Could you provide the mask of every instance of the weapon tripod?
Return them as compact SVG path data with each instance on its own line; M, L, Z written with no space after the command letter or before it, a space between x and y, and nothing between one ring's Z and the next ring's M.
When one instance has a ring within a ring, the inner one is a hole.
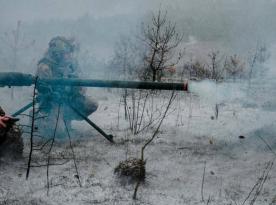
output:
M114 135L108 134L105 132L97 125L93 122L87 117L74 107L72 105L68 104L68 106L77 116L82 117L80 118L86 121L86 122L96 130L104 137L109 141L112 143L114 143L113 136ZM21 114L33 106L33 102L31 102L20 109L14 113L13 112L12 117L15 117Z

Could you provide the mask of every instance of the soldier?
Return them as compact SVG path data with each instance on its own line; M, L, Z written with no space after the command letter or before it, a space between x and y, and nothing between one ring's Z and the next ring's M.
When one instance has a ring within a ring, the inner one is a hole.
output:
M15 124L15 122L19 119L6 116L4 111L3 111L1 107L0 108L0 157L19 158L21 157L23 150L23 142L20 129Z
M40 104L40 111L48 114L52 112L56 113L58 105L61 105L64 119L70 124L71 120L83 120L75 114L74 114L70 106L74 107L74 108L79 110L83 115L88 116L94 112L95 112L98 106L97 102L94 101L85 96L85 89L80 87L58 86L39 85L38 90L38 97ZM76 48L76 45L74 45L74 41L63 37L59 36L52 39L49 43L49 47L43 58L38 62L38 66L37 75L40 78L79 78L79 73L77 61L74 56L74 52Z

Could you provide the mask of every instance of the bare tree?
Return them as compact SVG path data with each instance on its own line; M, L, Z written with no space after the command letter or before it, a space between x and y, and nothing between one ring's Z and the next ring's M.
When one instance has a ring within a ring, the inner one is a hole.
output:
M134 80L139 78L139 71L143 68L143 64L144 49L138 43L136 38L126 37L127 36L122 36L116 44L113 57L109 65L109 71L111 70L113 71L108 73L113 73L113 78L116 77L120 79L127 80ZM131 119L135 114L135 106L133 106L136 102L135 91L126 89L122 89L122 97L124 106L125 114L125 119L129 119L128 112L129 112L127 103L127 99L130 95L132 101L133 111ZM114 76L114 72L115 74L117 76Z
M175 91L172 91L171 95L164 111L162 114L162 116L157 125L150 139L148 139L144 145L143 145L141 149L141 153L140 162L141 162L140 169L140 175L142 171L142 169L145 163L145 159L144 154L146 147L155 139L159 132L161 126L164 120L167 116L168 112L171 107L172 104L176 97ZM136 200L137 196L137 192L141 182L141 179L138 179L134 190L133 199Z
M234 80L235 81L237 77L241 77L242 73L243 75L245 71L245 62L243 62L241 58L236 54L232 56L229 56L231 57L225 59L224 68L227 73L229 77L233 78Z
M176 66L182 58L182 52L180 52L176 55L177 48L183 38L176 30L176 24L168 20L167 13L163 14L160 9L157 14L153 15L150 23L146 26L144 25L142 29L142 33L136 38L122 36L118 42L115 49L114 56L110 64L110 69L116 70L115 74L119 74L119 78L126 80L133 79L157 81L161 81L161 78L164 74L166 70L168 74L173 75L176 70ZM150 91L135 91L124 89L122 95L125 113L125 119L128 120L130 129L133 134L137 134L147 129L161 117L160 108L153 108L151 109L148 107L153 106L153 97L158 93ZM143 43L141 45L141 39Z
M223 70L221 64L221 57L220 59L219 51L213 51L208 54L210 61L209 67L211 74L210 78L216 81L220 81L219 80L223 79Z
M109 65L109 70L113 69L112 70L113 75L114 74L121 79L126 80L131 80L136 79L140 76L138 76L138 71L143 65L144 52L144 48L138 43L136 38L129 37L122 35L115 45L115 47L113 57ZM114 79L114 75L113 76Z
M253 77L258 73L256 69L258 66L264 63L270 58L270 54L265 44L260 45L259 43L258 43L255 49L250 53L248 58L249 70L248 74L249 84L249 88L250 86L252 77Z
M182 39L182 35L179 34L176 29L176 24L170 21L167 16L167 11L163 14L161 10L159 10L158 13L153 15L151 21L147 26L143 26L142 40L146 44L147 50L145 57L145 63L146 65L143 74L145 80L160 81L163 75L165 70L174 68L179 62L183 55L184 54L180 51L177 56L175 55L176 49L179 45Z
M183 71L181 72L185 73L184 72L188 75L190 79L202 80L203 79L209 79L211 77L211 73L207 66L205 66L207 65L202 63L198 60L193 61L193 59L189 59L191 60L183 65Z

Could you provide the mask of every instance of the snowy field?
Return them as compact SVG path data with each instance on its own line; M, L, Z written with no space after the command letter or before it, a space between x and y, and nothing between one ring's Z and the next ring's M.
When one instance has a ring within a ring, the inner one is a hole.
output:
M25 147L23 159L17 162L1 160L0 169L0 204L68 204L72 205L79 204L158 204L163 205L202 204L231 205L254 204L258 205L267 204L271 205L276 204L276 173L274 164L276 153L276 117L275 86L273 78L265 81L253 80L249 89L248 84L234 83L226 83L217 85L209 82L191 83L192 93L179 92L171 107L169 114L165 119L157 137L147 148L145 152L146 164L146 180L138 189L137 201L132 199L135 184L119 178L114 173L114 168L123 160L133 157L139 157L141 148L153 132L153 128L134 136L128 128L128 122L124 119L123 108L119 92L96 89L89 89L89 95L98 99L99 107L97 111L89 117L107 132L115 136L115 144L111 144L85 122L74 121L72 139L82 187L79 186L68 140L58 140L53 147L52 161L56 163L64 162L64 159L70 159L61 165L51 166L49 170L50 188L47 197L46 167L31 168L29 180L25 179L29 148L29 136L25 135ZM15 89L15 95L22 100L15 100L13 107L8 103L1 105L11 113L30 100L28 88ZM167 92L155 97L155 102L166 102L170 94ZM44 155L40 152L35 152L33 162L45 162ZM1 93L10 95L8 88L2 88ZM218 104L218 119L215 118L215 104Z
M45 63L50 66L54 76L61 76L61 69L64 69L64 75L107 80L158 79L165 81L181 82L185 79L192 79L188 82L189 92L177 91L167 113L166 109L172 91L146 91L105 88L87 88L87 95L98 102L99 107L89 118L107 133L113 135L115 143L111 143L85 121L73 121L69 129L70 137L68 137L65 124L62 118L66 111L62 109L51 118L40 118L39 123L35 122L34 150L30 162L31 144L29 110L22 115L17 123L23 131L24 150L22 158L14 160L10 157L0 157L0 205L203 205L276 205L276 25L276 0L265 1L255 0L138 0L120 0L116 1L100 0L50 0L6 1L0 0L0 72L20 72L34 75L39 67L48 76ZM0 105L7 114L11 115L32 101L33 87L0 88ZM144 150L144 156L146 172L144 181L139 184L136 199L133 199L137 182L115 173L116 167L127 160L141 159L141 149L155 136ZM59 121L56 136L53 131L58 117ZM27 180L28 161L32 166ZM59 44L57 39L64 39ZM214 79L200 81L197 79ZM62 97L68 97L65 93Z

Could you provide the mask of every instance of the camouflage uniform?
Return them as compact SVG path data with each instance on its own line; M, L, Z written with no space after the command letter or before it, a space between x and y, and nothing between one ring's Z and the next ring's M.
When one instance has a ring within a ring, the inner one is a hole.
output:
M38 88L38 98L40 102L40 110L48 114L56 110L58 104L62 104L63 113L63 117L68 121L74 120L81 120L81 118L74 114L71 109L68 105L72 106L77 109L86 116L88 116L92 113L95 112L98 106L97 102L85 96L85 89L80 87L56 86L40 85ZM63 37L58 36L52 39L49 44L49 48L44 57L38 62L38 66L37 75L40 78L79 78L78 73L79 74L77 61L71 56L73 54L75 47L73 44L73 42ZM65 55L70 55L66 59Z

